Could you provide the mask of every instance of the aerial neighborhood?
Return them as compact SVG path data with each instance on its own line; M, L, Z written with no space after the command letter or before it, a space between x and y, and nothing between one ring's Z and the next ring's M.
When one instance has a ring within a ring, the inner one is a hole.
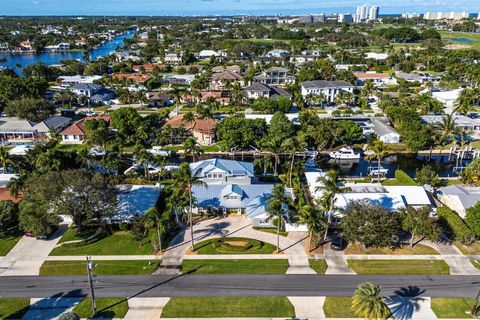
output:
M163 16L0 16L0 319L65 319L256 318L301 319L355 318L372 319L423 319L476 318L480 313L478 290L480 271L480 15L459 7L453 12L383 14L378 5L359 5L353 13L275 15Z

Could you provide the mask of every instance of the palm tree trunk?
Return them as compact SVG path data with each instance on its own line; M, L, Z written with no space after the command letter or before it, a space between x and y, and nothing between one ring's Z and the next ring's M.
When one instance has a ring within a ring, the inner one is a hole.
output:
M280 217L278 221L277 232L277 253L279 253L280 249L279 240L279 236L281 223L281 219Z
M274 175L277 176L278 176L278 154L274 154L275 167L274 171Z
M380 157L376 160L378 160L378 164L377 173L378 181L380 184L380 169L381 163L381 159Z
M159 251L161 254L162 250L161 235L159 230L158 223L157 226L157 233L159 245Z
M193 226L193 222L192 203L192 195L190 185L189 188L189 211L190 229L191 241L192 251L195 251L194 244L194 237Z
M292 177L293 173L294 159L295 153L292 153L290 168L290 172L289 181L290 187L292 187Z
M413 248L414 244L414 233L412 230L411 235L410 244L410 248Z
M313 230L310 230L309 235L309 252L313 251L312 250L312 242L313 234Z

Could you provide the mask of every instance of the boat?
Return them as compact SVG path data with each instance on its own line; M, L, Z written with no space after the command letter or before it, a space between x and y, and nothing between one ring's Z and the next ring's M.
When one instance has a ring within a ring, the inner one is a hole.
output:
M370 176L376 176L381 175L379 176L384 176L388 173L388 169L381 166L379 167L369 167L368 170Z
M346 148L342 148L339 150L330 152L329 155L332 159L341 160L356 160L360 159L360 153L354 151L353 149L349 147L344 147Z
M162 147L158 146L154 146L146 151L155 156L169 157L173 154L172 153L171 151L162 149Z

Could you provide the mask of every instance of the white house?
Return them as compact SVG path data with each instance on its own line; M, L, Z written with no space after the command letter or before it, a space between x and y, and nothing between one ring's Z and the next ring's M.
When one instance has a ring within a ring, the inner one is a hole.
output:
M400 135L394 128L382 121L378 119L372 119L371 122L373 126L373 130L377 136L379 140L387 144L398 144L400 141Z
M368 80L372 81L375 86L390 85L395 85L397 84L397 80L389 73L383 73L369 72L363 73L357 72L359 73L354 73L354 75L357 79L357 85L362 86L364 85L367 80Z
M381 53L369 52L364 54L366 59L371 59L380 61L385 60L388 58L388 54L384 53Z
M197 58L201 60L206 59L208 59L212 57L219 57L223 55L219 52L212 50L203 50L198 53Z
M355 87L351 84L345 81L337 81L317 80L312 81L306 81L301 83L301 88L302 96L305 97L313 96L323 94L327 101L333 102L336 97L343 91L353 93Z
M441 91L433 91L432 93L432 97L437 100L443 103L446 108L450 108L454 107L454 105L460 94L463 89L455 89L457 90Z
M465 218L467 209L476 205L476 203L480 202L480 187L472 187L456 185L451 186L443 187L437 191L437 198L445 205L458 213L460 217Z
M227 183L234 184L251 184L254 179L255 181L254 168L253 163L249 162L240 161L217 158L215 158L192 163L189 165L193 177L195 177L203 181L208 185L215 184L223 184Z

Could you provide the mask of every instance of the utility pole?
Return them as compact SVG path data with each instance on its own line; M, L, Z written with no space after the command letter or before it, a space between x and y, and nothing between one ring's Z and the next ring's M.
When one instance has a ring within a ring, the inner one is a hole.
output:
M87 256L86 258L87 262L87 272L90 290L92 301L93 315L91 316L95 316L96 312L97 312L96 301L94 290L93 281L93 275L92 273L95 267L95 263L89 259L91 258Z

